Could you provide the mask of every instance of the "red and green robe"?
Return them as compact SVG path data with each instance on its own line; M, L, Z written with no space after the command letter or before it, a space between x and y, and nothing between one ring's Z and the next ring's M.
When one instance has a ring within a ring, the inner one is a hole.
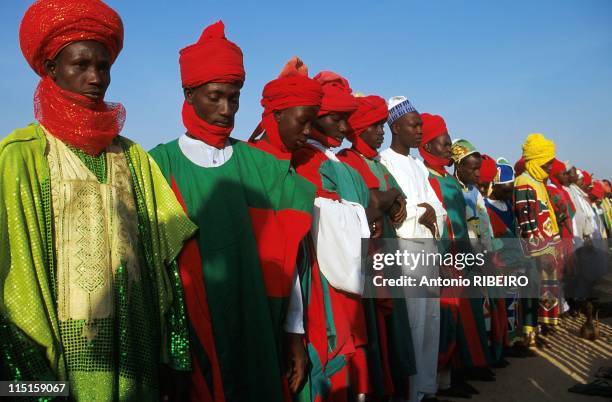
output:
M548 255L553 262L553 269L549 271L541 269L539 273L540 277L540 292L538 318L538 323L558 325L558 317L560 312L561 292L559 277L562 267L559 231L555 214L551 207L551 202L545 184L534 179L527 171L515 178L514 198L514 211L518 224L518 234L522 241L525 254L532 257L537 257ZM534 328L525 328L526 332L532 332Z
M205 168L195 164L185 156L176 140L154 148L151 153L189 216L200 228L195 239L187 245L179 260L179 265L192 332L194 371L192 377L192 400L216 401L247 401L256 396L260 400L279 402L288 398L284 369L282 328L295 275L296 261L300 242L309 230L315 188L292 170L288 161L280 161L273 156L241 141L229 140L234 152L220 167Z
M573 221L576 211L575 207L568 193L560 184L554 183L548 183L546 186L551 200L559 228L562 243L560 247L562 251L562 257L563 274L573 275L573 258L574 248L573 239L574 235L573 230Z
M368 340L367 353L370 381L374 395L393 395L407 397L408 391L409 377L416 372L416 365L406 304L402 296L396 295L392 298L364 299L364 307L368 330ZM369 189L385 191L394 188L401 189L394 178L378 158L368 159L352 148L343 150L338 153L338 158L358 172ZM382 238L396 238L395 230L389 218L385 216L383 220L383 231Z
M455 289L442 289L440 304L441 312L440 346L438 362L440 368L445 368L452 363L456 366L469 367L486 367L491 361L488 346L488 341L483 310L485 299L457 297ZM466 215L466 202L459 182L451 175L445 171L441 172L426 165L429 171L429 181L447 212L446 223L443 229L439 246L440 253L472 252L469 239ZM460 272L451 267L450 273L455 274Z
M370 392L367 382L367 364L365 353L367 342L367 329L360 294L334 287L319 269L317 258L317 248L311 243L310 263L313 269L303 271L309 274L302 277L303 292L309 296L305 304L307 308L307 335L312 366L308 387L311 394L308 400L317 401L346 401L350 393L357 394ZM338 202L344 200L361 205L362 209L368 206L369 192L359 174L349 166L338 161L335 155L327 156L322 145L309 143L295 152L291 160L297 172L317 187L317 197ZM361 240L355 239L358 243L357 247L361 246ZM325 222L326 226L337 222Z

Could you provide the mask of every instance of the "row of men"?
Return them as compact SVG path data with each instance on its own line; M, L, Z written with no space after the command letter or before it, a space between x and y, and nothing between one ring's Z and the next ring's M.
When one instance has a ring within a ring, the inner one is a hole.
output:
M562 274L565 255L557 238L571 227L570 235L589 240L601 225L585 192L577 187L564 188L566 173L551 175L552 187L544 184L555 161L554 144L540 135L530 135L523 147L524 172L515 178L512 167L503 161L496 165L464 139L452 143L443 117L419 112L403 97L353 96L347 79L326 70L310 78L303 62L295 57L262 91L263 118L248 143L230 137L245 76L241 49L226 38L221 21L206 28L197 43L180 50L185 134L148 152L119 134L126 114L122 105L103 102L113 64L123 45L123 25L117 13L99 0L38 0L27 10L20 27L20 45L27 62L41 78L33 100L36 123L10 133L0 144L0 374L3 380L67 380L74 400L124 400L265 401L436 400L435 394L466 396L477 391L465 381L470 378L493 379L490 367L504 365L503 353L518 330L534 335L539 324L556 325L559 313L558 276L550 275L545 295L522 308L520 320L510 313L518 302L504 298L364 299L360 257L363 238L444 239L446 247L471 237L479 247L497 252L495 237L524 237L520 253L502 253L547 267L547 271ZM385 123L393 134L391 148L380 153ZM411 157L410 148L418 148L424 162ZM353 146L334 153L346 137ZM574 206L564 212L554 208L571 201ZM446 171L455 162L455 175ZM480 194L479 183L489 183Z

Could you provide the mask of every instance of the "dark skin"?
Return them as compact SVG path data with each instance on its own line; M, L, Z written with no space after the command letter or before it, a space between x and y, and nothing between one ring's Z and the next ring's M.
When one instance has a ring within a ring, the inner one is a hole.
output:
M488 193L491 183L487 183L479 182L477 186L479 191L483 197L486 197Z
M556 173L558 174L554 175L557 180L564 186L568 186L570 184L569 180L569 176L568 172L564 171L565 172Z
M237 83L221 83L209 82L194 88L184 88L184 96L187 103L192 105L197 115L209 124L226 128L233 127L235 116L239 108L239 103L241 84Z
M297 106L274 112L274 116L277 123L281 139L286 148L291 152L295 151L305 144L310 134L319 109L319 106Z
M510 183L498 184L494 184L492 188L492 192L490 196L491 199L503 201L512 201L513 197L514 183Z
M542 165L541 166L541 167L546 173L550 175L552 168L552 164L553 166L554 159L551 159L550 161Z
M415 112L411 112L403 115L393 123L390 127L392 135L391 149L400 154L405 155L409 155L411 148L418 148L422 139L422 120L419 113ZM431 205L427 203L422 203L417 205L426 209L419 219L419 223L427 227L435 237L435 230L436 218L435 211Z
M44 63L46 73L60 88L86 97L94 101L103 101L107 89L111 81L111 57L106 47L99 42L89 40L74 42L63 48L53 60L47 59Z
M425 150L433 155L441 158L450 159L452 154L451 150L452 144L451 138L447 132L435 138L423 146Z
M578 177L577 172L575 167L573 167L567 171L567 175L569 184L573 184L577 183L578 179Z
M379 210L387 213L393 224L399 224L405 220L406 216L406 201L399 189L391 188L387 191L373 190L370 191L373 204L377 206ZM378 150L381 146L384 140L384 128L385 120L381 120L371 125L362 132L360 136L363 141L374 150ZM376 234L376 227L382 225L373 224L374 231Z
M463 183L467 185L477 185L480 180L480 168L482 163L482 159L479 153L475 153L465 157L455 165L455 174L458 179Z
M331 112L317 118L314 125L317 130L329 137L333 138L341 143L345 138L350 129L348 124L349 112Z

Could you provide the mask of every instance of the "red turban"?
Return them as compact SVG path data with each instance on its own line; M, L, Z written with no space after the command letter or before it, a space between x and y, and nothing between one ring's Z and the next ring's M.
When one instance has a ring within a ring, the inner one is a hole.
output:
M491 183L495 178L497 174L497 165L494 159L489 156L485 154L481 154L482 162L480 170L480 183Z
M231 83L236 82L244 83L245 73L243 63L243 55L241 49L234 43L226 39L224 31L225 26L221 20L205 28L197 43L187 46L180 51L179 61L182 81L182 86L186 88L193 88L209 82Z
M262 120L249 139L252 143L259 135L265 131L269 141L277 155L283 157L287 157L289 152L282 142L278 130L278 126L274 117L273 112L299 106L315 106L320 107L323 95L323 91L320 84L315 80L308 77L308 70L306 65L297 57L293 57L285 66L278 78L267 83L263 90L261 104L264 108L262 116Z
M448 132L444 119L438 115L434 115L427 113L423 113L420 115L423 122L422 129L423 133L421 143L421 147L428 143L432 140Z
M566 171L566 165L562 162L557 159L554 159L551 168L550 178L551 182L557 186L557 187L561 188L562 186L561 182L558 180L557 175Z
M515 174L517 177L522 174L525 170L525 160L522 158L520 158L515 164L514 166Z
M23 55L36 73L41 76L45 76L44 61L55 58L64 47L72 42L90 40L96 41L105 45L113 63L122 48L124 31L121 19L115 11L99 0L38 0L27 9L20 26L20 44Z
M367 128L376 123L382 121L386 121L388 117L388 109L384 99L375 95L361 97L356 97L357 108L349 118L348 122L350 127L349 133L347 135L347 139L353 144L353 148L363 155L369 158L373 158L377 155L377 151L373 149L361 139L361 135Z
M602 182L598 180L593 182L593 186L590 192L593 197L597 199L601 199L605 196L606 192Z
M319 116L325 115L331 112L354 112L357 108L357 101L352 95L352 91L347 80L334 72L328 71L322 71L313 78L321 84L323 91L323 97L321 107L319 112Z
M592 184L592 177L590 173L584 170L582 170L583 177L583 181L584 185L589 186Z

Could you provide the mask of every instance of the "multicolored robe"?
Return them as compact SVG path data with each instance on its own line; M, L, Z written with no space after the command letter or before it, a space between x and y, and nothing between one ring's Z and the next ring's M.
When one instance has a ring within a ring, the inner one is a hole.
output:
M514 196L514 211L518 224L518 234L522 241L523 249L526 255L533 257L548 255L553 264L550 270L540 269L540 294L538 319L540 323L557 325L560 311L560 296L561 292L559 278L562 267L560 256L559 242L560 238L555 215L550 206L549 195L544 184L536 180L526 171L515 179Z
M452 363L456 366L467 367L487 367L491 361L488 345L489 344L485 325L484 308L484 299L457 297L456 290L442 289L440 304L440 319L441 323L440 336L440 347L438 362L440 368L445 368ZM460 185L456 178L445 171L441 172L428 166L430 183L447 212L447 217L439 245L440 253L473 252L470 243L466 213L466 202ZM450 266L450 273L458 275L458 271Z
M574 249L573 240L574 236L573 231L573 219L576 213L575 207L567 191L560 185L553 183L547 183L546 188L552 203L559 229L561 240L560 248L561 252L560 258L563 260L560 263L562 267L561 274L573 275L573 266L573 257ZM562 280L562 276L558 279Z
M358 286L347 287L342 281L354 282L353 277L361 275L360 263L355 268L357 272L346 272L347 267L336 266L345 260L338 257L338 253L361 250L361 237L370 237L366 218L365 233L351 233L355 228L345 228L338 233L343 237L350 237L354 244L354 250L335 247L339 242L332 244L333 250L322 249L327 245L318 243L321 247L311 243L310 263L313 267L302 271L302 287L307 308L307 334L310 358L312 365L309 382L305 388L309 390L310 397L300 400L325 401L347 401L350 394L370 393L367 371L366 348L368 343L366 322ZM339 219L322 222L328 215L322 213L312 232L320 230L334 231L329 225L346 225L361 219L355 215L355 208L362 210L365 219L365 209L369 202L369 191L359 174L349 166L339 161L331 150L325 148L317 142L312 140L293 154L292 162L297 172L317 187L315 204L320 200L314 209L333 208L338 215L344 215ZM325 266L321 270L317 259L328 253L337 262L327 269L338 271L340 282L335 287L332 283L336 273L329 279L325 274Z
M48 133L37 123L10 133L0 144L0 344L0 374L3 379L69 381L71 398L86 401L155 401L159 399L159 363L165 363L176 369L187 370L191 368L186 317L175 258L196 227L185 215L156 165L138 145L120 136L98 156L91 156L69 147Z
M415 362L408 315L405 300L399 296L389 299L382 298L372 299L364 299L364 306L368 328L368 339L367 354L370 378L370 382L376 395L393 395L407 397L408 391L409 377L415 373ZM377 158L371 159L365 157L352 148L340 151L337 155L340 160L355 169L361 176L368 188L384 191L394 188L401 189L393 177ZM382 238L396 238L395 229L386 215L383 220Z
M310 228L315 188L292 170L289 161L283 161L244 142L230 139L231 157L219 167L207 168L199 166L186 157L176 140L156 147L150 152L189 216L200 228L196 238L188 244L178 260L192 332L194 370L192 377L192 400L207 401L249 401L255 395L261 400L278 402L290 399L284 374L282 325L286 316L289 297L296 274L296 261L300 243Z

